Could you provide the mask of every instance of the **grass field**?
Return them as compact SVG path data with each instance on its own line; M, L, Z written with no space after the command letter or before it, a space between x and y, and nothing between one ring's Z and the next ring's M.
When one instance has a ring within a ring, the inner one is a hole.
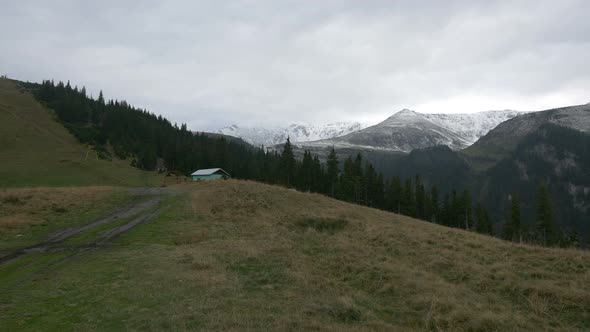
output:
M60 229L79 225L127 203L131 200L130 195L120 188L106 187L87 187L47 188L37 187L35 188L14 188L0 190L0 255L4 254L19 248L39 243L49 234Z
M297 330L396 330L509 331L513 330L582 331L590 329L590 253L585 251L541 248L510 243L489 237L439 226L397 215L341 202L324 197L251 182L230 180L210 183L185 185L174 188L178 193L163 204L160 215L148 223L138 226L109 245L91 250L68 250L30 254L18 260L0 266L0 326L6 330Z
M51 112L37 103L32 95L18 86L16 82L8 79L0 79L0 188L13 187L46 186L86 186L90 185L139 186L150 186L159 184L161 178L151 172L144 172L130 166L130 160L117 160L109 161L98 159L96 153L80 143L53 117Z

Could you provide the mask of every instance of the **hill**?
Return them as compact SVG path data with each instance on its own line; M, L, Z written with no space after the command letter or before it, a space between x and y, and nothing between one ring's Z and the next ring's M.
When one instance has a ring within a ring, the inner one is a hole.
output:
M477 234L449 228L378 210L345 203L316 194L310 194L252 182L230 180L181 186L175 189L177 195L163 202L156 218L107 243L89 248L84 241L93 243L92 234L49 252L34 252L18 260L0 266L0 325L9 330L418 330L547 330L586 330L590 328L590 254L585 251L543 248L516 244Z
M0 78L0 187L106 185L140 186L155 185L159 180L153 172L144 172L130 166L130 161L115 158L111 161L98 158L97 152L77 141L50 111L37 102L31 93L21 87L18 82Z

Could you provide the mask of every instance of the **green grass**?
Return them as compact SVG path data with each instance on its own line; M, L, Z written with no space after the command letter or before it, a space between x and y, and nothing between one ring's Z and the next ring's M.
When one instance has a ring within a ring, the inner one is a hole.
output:
M162 180L154 172L144 172L130 166L128 160L116 160L110 161L98 159L95 152L79 143L61 124L57 122L51 112L40 105L30 93L19 87L15 81L0 78L0 187L63 186L109 185L124 186L155 186Z
M588 330L590 326L590 254L583 251L541 248L515 244L459 230L446 228L393 214L340 202L318 195L300 193L250 182L224 181L190 186L188 192L167 200L157 218L132 230L107 247L89 251L31 255L20 261L0 267L0 326L7 330L264 330L504 330Z
M275 263L268 259L262 259L253 257L249 257L245 259L237 262L231 266L232 272L236 273L243 284L244 289L250 291L272 290L282 286L287 280L284 271L285 267L281 264L277 262Z
M120 188L100 187L85 187L81 188L42 188L20 189L6 189L0 192L0 255L41 242L47 239L49 234L61 229L78 226L93 221L118 208L129 204L133 198L126 190Z

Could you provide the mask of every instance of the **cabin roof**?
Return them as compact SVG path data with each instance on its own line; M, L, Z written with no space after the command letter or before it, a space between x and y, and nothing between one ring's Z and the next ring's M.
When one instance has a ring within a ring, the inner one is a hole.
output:
M211 168L209 169L200 169L191 174L192 176L196 176L209 175L215 174L220 172L228 176L230 175L222 169L220 168Z

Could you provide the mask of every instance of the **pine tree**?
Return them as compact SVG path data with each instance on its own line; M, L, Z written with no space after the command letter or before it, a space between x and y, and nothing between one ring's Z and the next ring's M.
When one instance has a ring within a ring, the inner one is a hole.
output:
M352 177L354 192L354 196L355 200L354 201L358 204L363 204L364 200L363 199L364 188L363 187L364 182L363 179L363 168L362 157L360 153L358 153L352 165L353 179Z
M466 190L462 192L461 201L461 206L462 210L461 212L461 216L463 220L465 229L469 230L472 223L472 215L471 200L469 192Z
M296 163L291 143L289 137L284 145L283 150L281 156L281 160L280 165L283 175L283 181L287 186L291 186L294 179Z
M344 161L343 169L343 173L341 174L338 187L337 198L350 202L357 202L356 199L355 192L356 188L354 170L354 163L350 156Z
M438 189L436 185L433 185L431 188L430 199L431 197L431 207L432 205L430 216L427 217L429 217L431 222L439 223L439 208L440 210L439 201L439 193Z
M339 174L338 165L339 162L333 146L328 157L327 164L327 173L329 189L329 192L332 197L334 197Z
M313 159L309 151L305 150L303 158L301 164L299 177L300 185L299 187L305 191L311 191L312 184L313 178Z
M552 245L555 241L555 231L553 211L549 192L547 186L543 183L538 187L537 198L537 204L536 208L537 214L537 228L538 236L541 241L544 245Z
M416 175L415 180L415 204L416 208L415 215L416 218L424 219L425 201L425 190L423 184L421 183L419 175Z
M375 206L375 197L377 194L377 183L376 185L377 180L377 176L375 171L373 167L370 163L367 163L365 167L364 176L362 180L363 184L362 183L363 193L363 201L365 205L373 207Z
M440 214L440 221L439 223L446 226L451 226L452 211L451 213L452 208L450 194L447 192L444 196L443 202Z
M510 207L508 219L504 226L504 233L505 239L514 241L515 240L522 241L521 213L520 206L520 200L517 194L513 194L509 196L510 202Z
M487 210L480 204L479 203L475 209L476 227L476 231L483 234L487 234L492 235L493 232L492 227L491 221L488 214Z
M311 190L314 192L327 193L326 183L326 175L323 167L317 155L314 155L312 162L312 179Z
M97 100L99 104L100 105L104 106L105 104L105 102L102 90L100 90L98 100Z
M462 203L456 191L457 190L452 190L450 198L450 212L448 216L448 220L449 226L457 228L462 227L463 216L463 212Z
M401 215L401 208L403 197L403 190L400 178L395 175L391 180L388 186L387 195L387 209Z
M415 203L415 195L412 184L412 178L406 179L403 195L402 208L402 214L409 216L415 216L416 207Z

